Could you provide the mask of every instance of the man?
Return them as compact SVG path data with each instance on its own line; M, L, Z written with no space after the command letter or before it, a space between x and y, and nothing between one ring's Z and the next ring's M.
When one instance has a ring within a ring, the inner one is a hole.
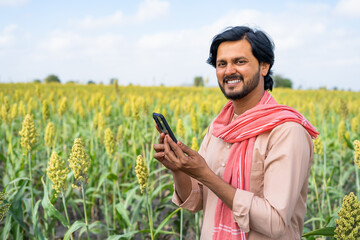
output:
M312 138L318 134L313 126L300 114L290 107L277 104L267 90L272 90L271 68L274 62L273 43L263 32L240 26L228 29L215 36L211 45L208 63L215 67L219 86L226 98L230 100L209 127L198 154L179 141L175 143L167 136L160 134L159 143L154 145L155 152L154 157L172 171L175 185L173 200L177 205L194 212L203 209L203 219L201 239L301 239L304 217L305 217L308 176L313 154Z

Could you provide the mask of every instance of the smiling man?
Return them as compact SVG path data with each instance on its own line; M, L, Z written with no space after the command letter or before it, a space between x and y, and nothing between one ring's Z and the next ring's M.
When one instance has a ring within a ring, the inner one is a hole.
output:
M215 36L211 45L208 63L215 67L219 86L224 95L229 101L210 125L198 153L180 142L176 143L162 133L159 139L159 144L154 145L155 152L154 157L172 171L175 187L173 198L174 203L193 212L203 210L203 219L201 239L301 239L303 225L306 209L306 200L309 170L312 161L313 149L312 139L318 135L315 128L299 113L290 107L278 104L267 90L272 90L271 68L274 62L273 43L264 32L241 26L230 28Z

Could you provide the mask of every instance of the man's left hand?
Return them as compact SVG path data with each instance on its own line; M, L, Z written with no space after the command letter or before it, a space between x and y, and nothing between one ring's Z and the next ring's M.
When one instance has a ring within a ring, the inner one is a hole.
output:
M165 155L165 159L173 164L177 169L198 180L201 180L202 176L205 176L206 171L210 170L204 158L197 152L193 150L181 142L179 140L176 144L167 134L164 140L165 152L164 150Z

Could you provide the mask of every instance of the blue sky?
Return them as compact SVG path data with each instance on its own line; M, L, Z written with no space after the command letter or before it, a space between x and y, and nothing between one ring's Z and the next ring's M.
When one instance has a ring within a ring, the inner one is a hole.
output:
M147 86L164 84L168 86L192 84L194 76L209 77L209 85L217 86L215 71L206 61L212 37L228 26L245 25L262 29L270 35L275 44L275 63L273 69L275 74L280 74L291 79L295 88L300 87L304 89L321 87L360 90L360 80L358 72L360 65L360 0L275 1L225 0L220 1L156 0L114 1L68 1L0 0L0 82L29 82L35 79L43 79L50 74L57 74L63 83L72 80L84 83L90 80L107 84L115 76L123 86L130 83Z

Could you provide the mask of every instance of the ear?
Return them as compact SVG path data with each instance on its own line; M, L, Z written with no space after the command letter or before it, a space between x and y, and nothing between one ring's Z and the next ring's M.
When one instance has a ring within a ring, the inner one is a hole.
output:
M269 71L270 65L271 64L267 63L262 62L261 64L260 62L260 68L261 74L263 77L266 76Z

